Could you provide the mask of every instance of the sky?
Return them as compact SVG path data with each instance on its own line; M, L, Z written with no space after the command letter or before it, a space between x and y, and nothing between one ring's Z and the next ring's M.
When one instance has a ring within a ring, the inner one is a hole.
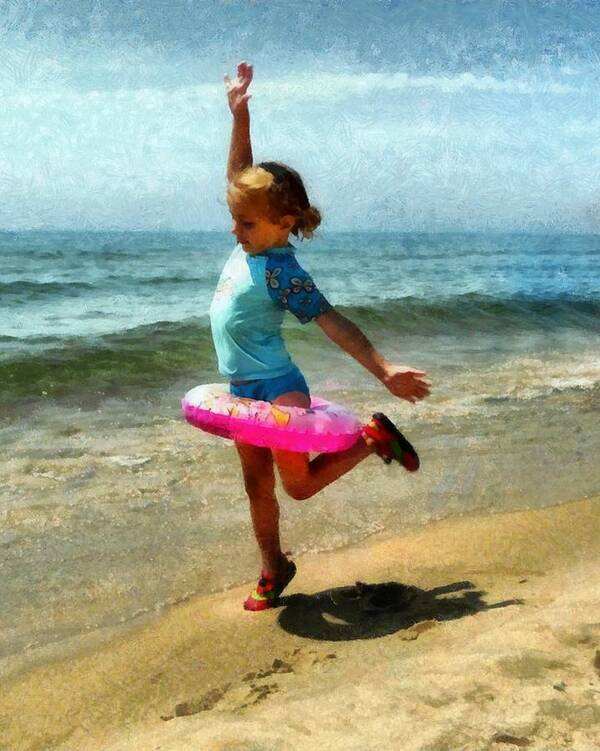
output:
M287 162L302 174L311 200L323 213L323 229L334 231L511 231L600 233L600 0L279 0L11 0L0 4L0 228L229 230L231 224L225 200L225 174L231 123L222 76L233 76L240 59L254 64L250 124L255 161L273 159Z

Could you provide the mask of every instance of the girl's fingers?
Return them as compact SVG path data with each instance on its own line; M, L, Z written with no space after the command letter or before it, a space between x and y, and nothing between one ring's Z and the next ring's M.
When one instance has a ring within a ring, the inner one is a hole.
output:
M238 66L238 74L242 79L247 77L251 79L252 77L252 66L242 61Z
M430 393L429 389L423 386L415 385L411 393L412 400L419 400L427 397Z
M244 93L248 88L252 80L252 66L242 62L238 66L237 71L238 75L236 79L232 82L228 74L224 74L224 83L228 93L237 88L240 93Z

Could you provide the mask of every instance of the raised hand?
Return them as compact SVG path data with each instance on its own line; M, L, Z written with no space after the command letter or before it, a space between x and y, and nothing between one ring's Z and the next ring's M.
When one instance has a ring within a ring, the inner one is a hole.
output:
M381 380L391 393L398 397L413 403L426 397L430 394L431 382L426 379L426 372L407 367L395 365L389 365L383 378Z
M234 116L247 109L248 101L252 96L246 93L253 77L253 66L242 61L238 64L237 71L237 77L232 81L226 73L224 79L230 110Z

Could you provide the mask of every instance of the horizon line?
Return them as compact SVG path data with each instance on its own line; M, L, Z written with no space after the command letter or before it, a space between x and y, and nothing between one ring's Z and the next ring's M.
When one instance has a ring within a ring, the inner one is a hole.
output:
M489 228L461 229L438 229L379 229L327 230L326 234L344 235L357 234L396 234L400 235L421 234L435 235L454 234L466 235L471 234L536 235L557 235L600 236L600 229L596 231L574 230L512 228L513 229ZM0 227L0 234L14 234L30 232L69 233L123 233L174 234L231 234L229 230L192 228L188 229L164 227L158 228L78 227L22 227L18 228ZM305 243L310 244L312 239L297 240L301 246ZM323 238L316 235L312 240L318 240Z

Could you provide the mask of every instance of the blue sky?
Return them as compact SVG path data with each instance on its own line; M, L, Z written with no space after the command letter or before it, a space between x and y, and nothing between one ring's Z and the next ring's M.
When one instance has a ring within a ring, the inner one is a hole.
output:
M229 219L224 197L230 118L223 87L223 74L234 74L237 62L244 58L256 66L251 107L255 159L285 160L302 173L312 201L323 211L324 229L409 231L490 230L600 232L600 2L577 0L502 1L496 0L343 1L239 0L194 2L181 0L91 1L15 0L0 5L0 149L0 226L10 228L228 229Z

